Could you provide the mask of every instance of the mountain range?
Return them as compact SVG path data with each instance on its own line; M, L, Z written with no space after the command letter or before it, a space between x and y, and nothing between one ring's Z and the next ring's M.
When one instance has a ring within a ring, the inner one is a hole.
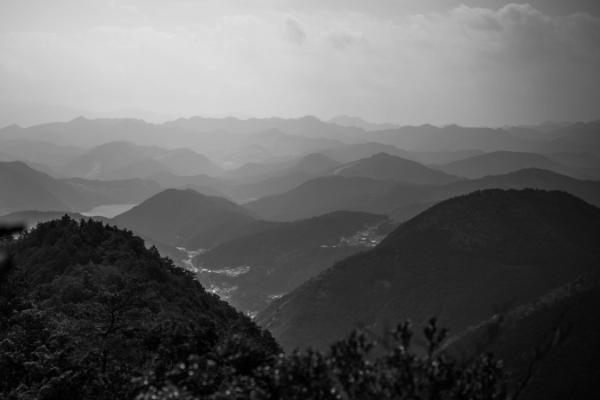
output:
M205 156L188 149L182 149L167 150L154 146L142 146L127 142L110 142L93 148L66 163L58 169L63 175L87 178L109 180L139 178L146 178L165 172L183 176L204 174L217 176L223 174L224 171Z
M362 325L375 332L400 318L409 318L419 325L434 315L455 333L492 316L496 307L506 304L517 305L532 301L550 291L575 279L582 274L597 271L600 254L600 209L565 193L534 190L495 190L476 192L441 202L403 224L372 250L345 259L273 303L257 317L257 321L272 332L281 345L288 350L301 346L324 347L347 331Z
M195 117L156 124L133 119L87 119L81 117L68 122L42 124L24 128L13 125L0 129L0 140L18 139L33 142L50 142L56 145L87 149L113 141L126 141L146 146L185 147L201 153L229 168L242 165L248 162L271 162L352 144L373 142L396 147L405 151L421 153L422 157L415 160L427 163L449 163L451 159L426 159L428 153L431 158L437 152L447 153L469 151L491 152L496 151L534 152L547 154L563 152L586 152L600 156L600 147L597 136L598 121L583 123L560 124L547 132L538 127L486 128L451 125L439 127L429 125L396 127L392 129L369 131L360 128L343 126L309 117L291 119L271 118L258 119L214 118ZM388 148L387 152L395 153Z
M499 151L484 154L456 161L443 165L439 166L440 169L448 173L467 178L480 178L489 175L499 175L530 168L543 169L561 174L584 179L598 179L600 176L598 173L599 169L576 167L567 165L554 160L550 156L534 153ZM564 156L563 161L568 161Z
M398 221L403 221L414 216L437 202L456 196L465 194L478 190L495 188L512 189L531 188L566 191L596 205L600 205L600 181L581 180L538 169L525 169L511 173L474 179L465 179L443 185L418 185L376 180L368 178L349 178L338 176L329 176L311 180L287 192L277 195L265 197L244 205L264 219L281 220L291 220L315 216L337 210L346 210L361 211L388 215Z

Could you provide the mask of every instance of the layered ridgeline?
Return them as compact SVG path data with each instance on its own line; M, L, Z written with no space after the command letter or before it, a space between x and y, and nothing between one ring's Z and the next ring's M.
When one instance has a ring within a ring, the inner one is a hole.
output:
M559 190L568 192L593 204L600 205L600 181L576 179L549 171L537 169L526 169L502 175L488 176L477 179L466 179L442 185L419 185L359 177L328 176L311 180L287 192L277 195L267 196L244 206L267 220L291 220L311 217L338 210L350 210L390 215L394 220L403 221L412 217L439 201L478 190L495 188L512 189L533 188L547 190Z
M519 304L530 301L576 278L581 274L597 269L600 259L600 209L565 193L533 190L487 190L444 201L403 224L374 249L340 262L272 304L256 318L259 323L270 330L286 350L301 346L324 347L352 328L364 325L375 331L401 318L410 318L419 324L433 315L438 316L454 333L491 316L495 308L508 303Z
M185 148L169 150L154 146L142 146L127 142L110 142L95 147L63 164L57 169L67 176L71 176L98 179L111 179L148 178L159 173L169 173L186 176L203 174L212 175L221 175L224 171L206 156Z
M14 255L12 270L1 270L0 290L0 397L31 399L132 399L139 387L131 379L153 369L159 374L172 368L191 354L207 356L230 346L251 357L240 362L233 361L229 368L241 368L259 364L279 350L269 333L262 332L247 318L213 295L208 293L187 273L159 255L156 250L146 248L142 240L128 232L90 220L78 222L65 218L43 223L9 246L9 252Z
M113 181L103 181L80 179L57 179L45 173L36 170L21 162L0 162L0 187L11 189L0 192L0 216L15 211L35 210L42 211L87 211L99 205L112 204L133 204L141 201L159 192L162 188L157 182L138 179L133 179Z
M463 180L447 185L437 187L421 188L420 192L404 187L398 187L387 195L380 204L389 204L396 200L396 206L388 212L393 219L403 221L415 216L437 202L479 190L492 189L522 189L531 188L545 190L556 190L566 192L596 206L600 206L600 181L576 179L549 171L541 169L525 169L506 174L486 176L482 178L469 180Z
M239 137L252 137L254 133L276 130L289 136L306 139L333 139L339 143L377 142L416 152L459 151L466 149L474 149L488 152L502 150L540 152L588 151L598 153L599 144L597 136L599 121L583 123L569 123L551 130L530 128L486 128L464 127L453 125L438 127L430 125L410 126L367 132L362 128L343 126L322 121L314 117L308 116L294 119L268 118L235 119L231 117L219 119L196 117L155 124L133 119L94 119L77 118L68 122L42 124L24 128L14 125L0 129L0 139L26 139L32 141L49 141L57 144L90 147L99 145L108 141L128 141L145 145L190 147L198 150L219 147L229 144L229 148L241 146ZM247 141L247 145L252 144L261 151L265 146Z
M532 168L543 169L565 175L586 179L592 179L600 177L597 168L589 168L567 165L576 162L563 156L561 162L554 160L551 155L544 155L535 153L519 152L499 151L478 155L439 166L439 168L448 173L467 178L480 178L489 175L497 175L504 174L528 168ZM578 157L583 159L586 155L582 155Z
M248 235L223 243L195 257L194 262L200 282L206 287L215 291L237 308L245 312L254 314L264 308L273 300L280 297L323 270L335 262L353 254L375 246L393 227L385 216L356 212L340 211L309 219L291 222L274 224L263 232Z

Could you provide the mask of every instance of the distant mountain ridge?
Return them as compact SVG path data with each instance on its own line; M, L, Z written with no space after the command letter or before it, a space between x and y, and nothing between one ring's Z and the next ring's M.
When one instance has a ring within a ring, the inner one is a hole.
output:
M291 220L310 217L337 210L347 210L360 211L390 215L394 220L403 221L414 216L437 202L456 196L465 194L478 190L497 188L508 189L517 189L534 188L548 190L562 190L577 196L594 205L600 206L600 181L581 180L538 169L526 169L503 175L489 176L472 180L465 179L444 185L425 185L401 184L390 181L380 181L367 178L350 178L339 176L331 176L310 180L288 192L263 198L244 205L265 219L284 220Z
M68 122L43 124L27 128L9 126L0 130L0 139L24 139L36 141L49 141L58 144L88 148L111 141L124 140L144 145L189 147L220 161L231 160L226 153L234 148L238 154L254 151L256 155L263 153L260 160L253 156L254 161L265 161L276 158L278 154L271 154L273 147L250 142L244 139L260 133L277 131L288 136L289 145L296 149L294 156L300 155L297 146L302 142L305 147L304 154L322 150L337 143L337 145L371 142L395 146L406 151L417 152L440 152L474 150L489 152L494 151L512 151L549 153L586 151L600 156L600 144L597 137L598 121L559 125L548 134L529 127L499 128L465 127L454 125L439 127L430 125L414 126L404 126L368 132L361 128L342 126L309 116L291 119L275 118L252 119L194 117L157 124L152 124L133 119L91 119L78 118ZM245 154L246 162L251 162Z
M393 124L389 123L374 123L366 121L361 118L344 115L340 115L327 121L341 126L358 128L362 129L366 131L374 131L398 128L398 125Z
M439 166L440 169L449 173L463 177L470 178L479 178L489 175L498 175L512 172L523 169L530 168L544 169L564 175L568 175L574 177L588 179L593 178L593 170L588 171L584 168L570 166L556 161L542 154L519 152L498 151L480 155Z
M549 137L540 140L536 140L516 134L508 129L476 127L464 127L453 125L438 127L430 125L414 126L406 126L395 129L370 133L371 140L381 143L390 144L411 151L444 151L474 149L487 152L502 151L538 152L547 153L567 151L590 151L597 154L600 152L600 145L594 138L595 123L587 124L572 124L555 134L557 138Z
M219 176L225 172L205 156L188 149L167 150L154 146L141 146L128 142L120 141L106 143L93 148L62 166L60 170L64 174L69 176L109 180L137 178L147 178L160 173L166 172L178 175L196 175L203 174Z
M71 121L42 124L26 128L11 125L0 130L0 138L20 138L51 141L58 144L69 144L88 148L112 141L128 141L144 145L164 146L166 144L195 147L203 138L208 136L212 139L218 139L216 134L224 132L234 136L248 136L262 132L276 131L293 136L319 139L326 138L332 140L353 140L365 133L362 129L343 127L322 121L313 117L305 117L293 119L273 118L243 120L235 118L204 118L200 117L184 118L160 124L153 124L137 119L89 119L80 117Z

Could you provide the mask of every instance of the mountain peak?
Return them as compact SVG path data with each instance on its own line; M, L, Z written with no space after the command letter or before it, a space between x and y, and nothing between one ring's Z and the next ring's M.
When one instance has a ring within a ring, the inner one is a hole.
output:
M367 177L372 179L385 180L392 180L405 183L418 184L443 184L452 182L459 179L445 173L425 166L417 162L383 152L379 152L367 158L348 163L339 167L335 172L336 175Z
M375 159L381 159L386 160L395 159L399 159L406 160L406 159L396 156L390 154L385 152L380 152L371 156L370 158Z
M191 189L166 189L150 198L128 211L115 217L114 221L120 226L127 227L145 236L170 245L197 248L204 248L212 246L217 242L236 235L236 231L242 227L255 221L250 212L237 204L223 198L203 195Z
M523 249L533 245L533 241L551 234L553 226L541 222L546 216L577 215L584 211L600 219L600 209L590 205L572 195L562 191L549 191L534 189L526 189L520 190L486 189L455 197L439 203L404 224L383 242L396 244L420 231L432 229L448 232L451 245L470 250L485 249L490 252L495 251L506 256L513 254L517 257ZM519 236L528 243L518 243L508 239L512 234ZM505 247L510 243L517 247ZM561 229L571 224L565 223ZM559 221L561 225L566 221Z

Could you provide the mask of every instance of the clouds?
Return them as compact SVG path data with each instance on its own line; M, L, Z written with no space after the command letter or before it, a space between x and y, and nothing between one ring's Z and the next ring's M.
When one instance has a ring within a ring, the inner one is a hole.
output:
M295 44L302 45L306 39L306 35L302 28L297 20L291 17L288 17L285 22L286 27L286 31L288 39Z
M188 114L315 115L356 114L370 119L414 123L446 123L485 124L526 123L554 119L588 119L600 116L600 78L600 19L583 13L554 17L526 4L509 4L497 10L458 6L446 11L385 17L378 13L346 8L280 8L264 0L251 7L245 1L168 2L107 2L103 8L90 0L97 12L86 21L71 23L68 13L61 29L21 30L0 32L0 101L37 102L103 110L123 108L140 108L167 113Z

